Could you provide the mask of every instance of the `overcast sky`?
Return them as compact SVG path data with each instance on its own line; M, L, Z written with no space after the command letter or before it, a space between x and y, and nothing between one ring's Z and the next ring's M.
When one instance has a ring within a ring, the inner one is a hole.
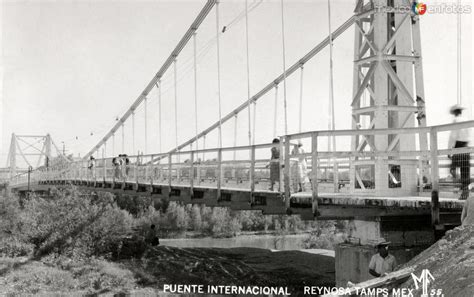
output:
M0 165L6 160L11 133L44 135L49 132L60 147L64 141L67 152L84 155L105 135L143 90L188 28L206 1L167 1L159 0L137 1L70 1L3 1L1 7L1 33L2 55L0 68L1 122ZM428 125L451 122L447 109L456 102L456 14L424 14L421 19L424 76ZM249 5L256 6L249 14L249 35L251 94L255 94L282 72L282 54L280 1L249 1ZM222 114L226 114L247 99L245 52L245 19L241 17L245 1L222 1L220 5L220 27L227 26L227 31L221 35L221 56ZM328 35L327 0L303 1L287 1L285 3L285 34L287 67L295 62ZM211 11L197 34L198 62L199 131L218 120L217 97L217 74L215 36L215 12ZM328 125L329 77L329 53L327 48L305 66L303 80L303 130L326 130ZM334 77L336 113L336 129L350 128L350 105L352 94L352 72L354 28L352 27L334 43ZM191 41L178 58L178 142L183 142L194 135L194 94ZM472 15L462 15L463 62L462 66L463 104L469 107L468 117L472 116ZM162 113L163 133L163 151L175 145L173 70L172 66L163 79ZM256 143L269 142L273 136L274 92L271 92L258 102ZM298 106L300 87L299 70L287 82L289 133L298 132ZM148 113L148 152L158 152L158 96L155 89L149 96ZM332 3L332 29L336 28L352 15L355 1L338 0ZM136 149L144 150L144 111L140 107L136 114ZM242 113L238 119L238 144L247 145L247 113ZM280 89L278 117L278 135L284 134L282 94L283 85ZM224 145L233 145L233 121L223 127ZM126 151L131 153L131 121L126 123ZM114 152L119 153L121 138L117 134ZM208 137L208 146L216 146L216 138Z

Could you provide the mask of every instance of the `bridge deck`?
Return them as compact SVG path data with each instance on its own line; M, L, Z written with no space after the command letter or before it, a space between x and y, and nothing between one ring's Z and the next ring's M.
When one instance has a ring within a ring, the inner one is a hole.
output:
M318 203L323 204L361 206L395 207L406 208L425 208L431 206L431 197L415 196L393 197L385 197L350 195L343 193L320 193L318 199ZM439 198L440 208L449 209L463 209L464 201L452 198ZM308 192L292 193L292 201L304 204L310 204L312 199L312 194Z
M162 183L154 184L139 182L132 182L118 183L118 187L113 187L113 182L108 180L95 183L89 181L67 180L62 180L30 185L32 189L43 190L53 186L65 186L70 183L96 190L130 194L149 195L157 194L154 190L159 189L158 197L167 197L171 200L180 201L187 203L199 203L211 206L226 206L236 209L244 210L249 209L261 210L270 214L278 214L287 213L283 196L280 192L258 189L253 192L253 196L261 199L253 204L250 203L250 189L235 187L222 187L220 191L228 196L224 199L217 201L216 196L217 187L213 185L200 185L194 187L194 193L200 192L202 197L196 199L190 196L190 186L183 184L173 184L170 189L169 184ZM361 194L357 195L344 193L319 193L317 200L322 214L328 217L373 216L418 215L430 213L431 205L431 198L420 196L386 197L369 196ZM312 203L312 194L308 192L300 192L291 194L290 201L291 212L311 217ZM445 197L439 199L441 212L456 213L462 210L465 201ZM26 185L14 187L21 192L26 190ZM173 193L173 189L181 190L179 194Z

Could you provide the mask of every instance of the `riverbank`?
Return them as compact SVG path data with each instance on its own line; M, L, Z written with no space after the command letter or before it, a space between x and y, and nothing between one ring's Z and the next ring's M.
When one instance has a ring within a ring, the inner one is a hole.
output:
M302 294L304 286L334 286L335 282L334 257L298 251L274 251L252 248L179 248L168 246L147 248L140 258L121 259L114 261L96 260L86 263L79 263L67 258L57 259L45 259L34 261L23 258L0 258L0 294L55 294L66 293L70 295L97 294L144 294L163 291L164 285L195 285L252 286L283 287L296 296Z
M138 282L155 289L163 289L164 284L175 285L193 284L198 285L220 285L285 287L293 295L302 293L304 286L334 286L335 282L334 258L326 255L308 253L300 251L279 251L273 252L269 250L252 248L233 248L229 249L211 248L178 248L167 246L163 246L148 249L140 260L134 259L119 261L138 275Z

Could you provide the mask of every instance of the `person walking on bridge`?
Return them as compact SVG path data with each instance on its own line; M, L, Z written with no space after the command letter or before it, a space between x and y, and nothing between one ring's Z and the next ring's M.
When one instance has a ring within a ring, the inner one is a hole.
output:
M278 191L280 191L280 149L279 147L280 141L278 138L274 138L272 142L273 146L271 149L271 157L269 165L266 166L270 168L270 186L269 190L272 191L274 190L274 185L277 181L278 183Z
M458 153L456 154L448 155L452 162L450 168L450 172L454 180L456 180L457 174L457 169L459 166L460 170L461 194L460 199L466 199L468 195L468 187L470 183L470 153ZM462 129L458 129L452 130L449 138L448 147L450 149L457 148L461 148L468 147L469 143L471 139L470 131L467 127ZM462 112L465 108L460 105L456 104L450 108L450 112L454 117L453 123L457 123L462 122L467 120L462 117Z
M94 180L95 176L95 158L92 156L90 156L90 158L88 168L90 172L90 175Z
M114 168L114 180L117 180L121 178L121 164L120 157L115 157L112 159L112 163Z
M292 172L291 170L293 182L292 180L293 187L295 192L303 192L307 190L305 186L309 181L307 174L307 166L306 157L304 156L305 152L303 148L302 149L303 143L299 139L298 144L294 145L291 155L297 159L291 165Z

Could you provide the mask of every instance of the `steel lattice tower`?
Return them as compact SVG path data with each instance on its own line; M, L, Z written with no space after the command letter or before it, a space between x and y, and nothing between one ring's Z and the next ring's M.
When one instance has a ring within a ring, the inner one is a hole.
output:
M419 126L426 126L425 108L419 16L412 11L412 2L407 0L357 0L355 12L355 29L352 108L352 129L394 129ZM427 175L425 162L395 154L395 157L381 157L368 159L356 158L351 161L351 191L372 192L379 196L410 194L416 193L418 181L423 182L423 177ZM413 134L394 134L389 135L355 136L352 140L352 150L356 152L391 152L415 150L417 136ZM422 151L427 149L427 134L420 134L418 142ZM395 187L388 182L395 174L401 184ZM373 182L364 185L363 179L369 175Z

